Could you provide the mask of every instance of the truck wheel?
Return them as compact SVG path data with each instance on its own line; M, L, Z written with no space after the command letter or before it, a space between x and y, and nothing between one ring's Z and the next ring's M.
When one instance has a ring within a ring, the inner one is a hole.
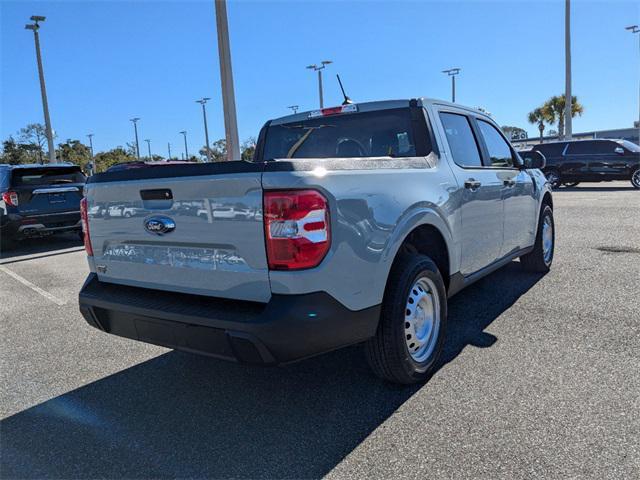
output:
M553 260L555 245L555 232L553 215L553 211L549 205L544 205L541 212L537 234L534 249L529 253L520 257L520 262L526 270L533 272L545 273L549 271Z
M631 182L632 186L636 189L640 189L640 168L634 171L631 178Z
M383 302L381 315L376 335L365 344L365 351L368 362L375 374L387 381L403 384L410 384L426 380L434 373L436 364L443 347L447 318L447 299L444 282L436 265L428 256L413 254L399 259L392 269L388 280Z

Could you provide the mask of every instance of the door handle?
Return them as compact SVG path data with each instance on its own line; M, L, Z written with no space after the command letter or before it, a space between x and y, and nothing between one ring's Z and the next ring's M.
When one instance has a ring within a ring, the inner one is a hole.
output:
M464 183L465 188L470 189L468 190L474 191L478 189L481 185L481 182L476 180L472 178L468 179Z
M504 186L508 187L512 187L515 186L516 182L515 180L511 179L507 180L504 180L503 182Z

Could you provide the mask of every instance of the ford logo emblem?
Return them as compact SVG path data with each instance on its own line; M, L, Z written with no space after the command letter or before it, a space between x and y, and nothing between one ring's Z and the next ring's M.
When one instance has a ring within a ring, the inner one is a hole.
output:
M159 235L163 235L169 233L175 229L176 225L174 221L170 218L165 216L156 216L148 218L144 221L144 226L145 230L153 234Z

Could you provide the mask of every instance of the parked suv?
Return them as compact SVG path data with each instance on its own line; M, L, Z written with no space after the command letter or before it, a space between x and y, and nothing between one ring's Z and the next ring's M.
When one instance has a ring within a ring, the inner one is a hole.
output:
M43 236L59 232L74 231L81 232L80 209L80 201L86 178L79 167L71 164L57 164L39 165L0 165L0 239L4 248L10 248L19 240L26 237Z
M88 323L104 332L165 346L248 363L283 364L363 341L370 366L379 376L392 382L411 383L427 379L435 370L443 346L447 324L447 299L475 281L516 259L529 271L547 272L554 256L553 201L548 183L539 169L544 166L541 154L522 160L492 118L485 113L446 102L421 98L345 105L292 115L268 121L259 135L253 162L237 161L199 164L159 165L102 173L90 177L82 204L86 248L91 272L79 294L80 311ZM144 211L143 217L105 219L92 213L113 201L124 202ZM233 209L234 215L205 214L224 208ZM199 205L198 216L181 206Z
M619 180L630 180L634 188L640 189L640 147L634 143L624 140L593 139L595 140L585 140L549 143L536 145L532 149L542 153L546 158L545 175L555 189L563 185L574 186L581 182L595 182Z

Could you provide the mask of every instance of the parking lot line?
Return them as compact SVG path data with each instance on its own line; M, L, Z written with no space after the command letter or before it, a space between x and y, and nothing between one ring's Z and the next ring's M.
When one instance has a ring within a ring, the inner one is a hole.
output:
M0 270L37 293L58 305L61 306L66 304L66 301L59 299L48 292L42 289L21 276L10 270L6 267L4 265L0 265Z

